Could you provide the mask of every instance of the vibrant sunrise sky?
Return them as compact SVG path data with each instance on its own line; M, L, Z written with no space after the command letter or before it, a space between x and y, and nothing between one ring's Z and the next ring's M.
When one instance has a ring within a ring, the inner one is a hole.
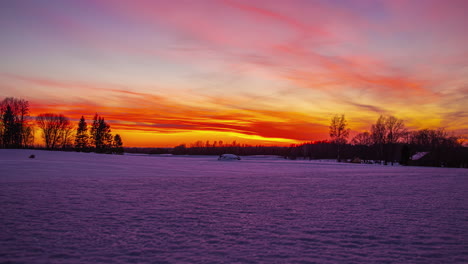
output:
M380 114L390 114L402 119L410 129L443 127L459 135L468 134L468 1L462 0L367 0L357 1L335 0L281 0L277 1L211 0L190 1L124 0L14 0L0 2L0 98L13 96L30 101L32 116L47 112L62 113L76 122L83 114L89 121L96 112L108 120L114 133L121 133L126 146L170 146L202 140L219 140L255 144L287 144L328 138L329 121L333 115L344 113L354 134L368 129Z

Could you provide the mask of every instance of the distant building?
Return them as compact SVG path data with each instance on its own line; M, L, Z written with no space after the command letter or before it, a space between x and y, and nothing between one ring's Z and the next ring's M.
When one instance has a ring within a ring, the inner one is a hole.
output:
M417 152L417 153L412 156L411 156L410 160L414 161L419 160L428 154L430 152Z

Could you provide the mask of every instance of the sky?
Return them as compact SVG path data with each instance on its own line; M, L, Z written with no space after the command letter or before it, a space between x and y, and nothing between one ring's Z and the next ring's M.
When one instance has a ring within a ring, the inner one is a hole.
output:
M168 147L203 140L269 145L282 145L327 139L330 120L335 114L345 114L352 135L369 129L380 115L392 115L404 120L408 129L443 128L457 135L468 135L468 15L468 1L460 0L348 0L173 0L17 0L0 2L0 98L15 97L29 100L32 117L48 112L65 114L75 123L83 114L89 123L96 112L110 123L113 133L120 133L126 146Z

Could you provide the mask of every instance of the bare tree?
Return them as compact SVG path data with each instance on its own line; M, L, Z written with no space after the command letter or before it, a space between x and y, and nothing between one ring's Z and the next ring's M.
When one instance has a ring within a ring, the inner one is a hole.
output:
M70 122L68 118L61 114L45 113L46 114L41 114L36 117L36 121L39 127L42 131L42 135L44 139L45 143L47 149L53 149L64 145L62 144L67 144L67 139L69 142L69 136L71 133L71 129Z
M379 154L381 160L384 160L385 166L390 158L392 165L394 161L394 148L396 143L405 136L407 132L404 125L403 120L397 118L393 116L383 116L381 115L375 124L371 127L373 143L379 146Z
M373 144L377 145L379 149L379 158L380 160L384 160L384 145L386 142L386 134L385 117L381 115L376 122L376 124L371 125L371 134L373 142Z
M430 130L428 129L423 129L416 131L412 131L410 134L410 138L408 143L410 144L424 146L428 146L431 144L430 135Z
M60 141L62 149L66 148L70 148L73 147L74 135L73 136L74 128L73 126L70 122L68 125L64 126L62 133L62 135Z
M389 146L390 150L389 151L392 166L394 163L394 156L395 144L399 142L399 141L406 133L407 132L403 122L404 121L393 116L388 116L385 121L385 125L387 133L386 137L388 137L386 141Z
M33 125L28 122L29 123L25 125L23 129L23 139L22 137L23 142L24 143L22 143L24 147L32 147L34 144L35 134L35 130Z
M351 140L351 144L356 145L361 145L368 146L372 145L372 138L370 133L366 131L358 134Z
M387 143L394 144L398 142L406 133L406 130L404 125L403 120L397 118L393 116L388 116L385 121L385 125L387 132Z
M337 144L338 149L337 152L337 162L341 162L340 154L340 150L342 145L346 144L348 136L349 136L349 130L347 127L347 122L344 115L338 116L340 115L335 115L331 120L331 122L329 128L329 133L333 143Z
M0 102L0 146L8 148L17 148L25 146L25 140L30 140L30 136L31 132L27 127L26 123L29 115L29 102L25 100L9 97Z

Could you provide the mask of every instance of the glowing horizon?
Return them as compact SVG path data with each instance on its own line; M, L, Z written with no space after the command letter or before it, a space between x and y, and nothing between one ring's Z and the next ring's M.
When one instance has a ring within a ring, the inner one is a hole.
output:
M32 116L47 112L61 113L76 121L83 115L89 123L96 112L109 122L114 133L120 133L126 146L168 147L203 140L245 143L255 145L281 145L327 139L330 118L336 114L345 114L353 133L367 130L380 114L389 114L404 120L407 127L414 129L442 127L458 135L468 135L468 33L467 1L428 0L422 5L420 1L402 0L252 1L240 0L166 1L87 0L38 2L30 0L0 2L0 29L3 36L0 40L0 98L17 97L30 101Z

